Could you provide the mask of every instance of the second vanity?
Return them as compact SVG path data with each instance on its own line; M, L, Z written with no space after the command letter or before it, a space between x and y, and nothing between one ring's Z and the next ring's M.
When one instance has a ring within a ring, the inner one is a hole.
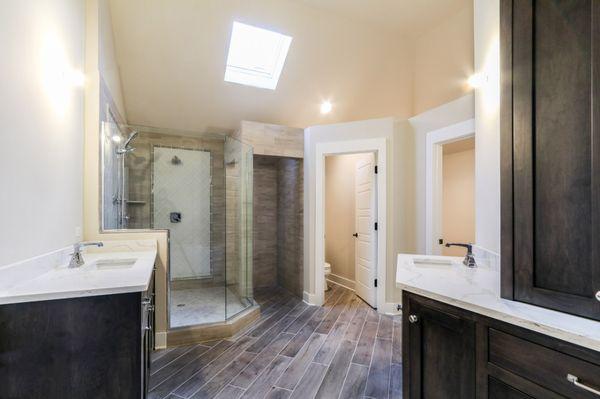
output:
M83 254L84 264L77 268L68 268L69 249L1 269L0 296L0 397L55 398L145 398L149 372L149 354L153 346L154 270L157 248L155 240L106 242L103 248L90 250Z
M396 283L403 291L403 348L404 398L411 398L572 398L600 398L600 322L500 298L500 272L485 266L470 269L461 264L462 258L406 255L398 255Z

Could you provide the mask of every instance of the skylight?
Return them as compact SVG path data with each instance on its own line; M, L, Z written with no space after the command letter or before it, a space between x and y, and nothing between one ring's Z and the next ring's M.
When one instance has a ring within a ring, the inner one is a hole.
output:
M274 90L277 85L288 51L292 38L279 33L236 22L234 21L224 80L230 82Z

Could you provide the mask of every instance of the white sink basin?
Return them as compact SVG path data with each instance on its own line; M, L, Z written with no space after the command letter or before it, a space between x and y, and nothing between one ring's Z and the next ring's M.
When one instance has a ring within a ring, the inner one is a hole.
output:
M119 269L130 268L136 263L137 259L135 258L108 258L104 259L100 259L92 263L90 266L99 269Z
M447 266L451 266L455 261L451 258L446 259L439 257L414 257L413 262L416 267L434 267L439 266L443 267Z

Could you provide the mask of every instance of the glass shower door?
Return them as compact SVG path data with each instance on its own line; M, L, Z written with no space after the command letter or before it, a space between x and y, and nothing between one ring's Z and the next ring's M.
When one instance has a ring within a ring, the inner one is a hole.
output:
M226 188L226 281L227 285L226 296L226 315L228 319L254 305L253 297L252 276L252 200L253 153L252 147L231 138L227 137L225 141L225 168Z

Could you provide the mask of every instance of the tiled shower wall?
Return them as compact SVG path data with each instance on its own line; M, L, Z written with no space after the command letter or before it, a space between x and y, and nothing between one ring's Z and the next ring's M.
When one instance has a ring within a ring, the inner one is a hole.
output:
M253 226L254 236L253 255L253 284L255 288L266 287L272 287L277 285L277 235L278 225L277 221L278 213L278 167L279 159L275 157L261 156L255 155L253 161L254 172L253 177L254 200Z
M255 287L270 287L278 285L301 297L303 288L303 159L262 156L254 155L254 255L253 259L254 269L253 279Z
M283 158L279 160L278 187L278 271L277 276L279 285L300 297L303 295L303 160L295 158Z
M212 269L212 275L214 283L223 283L225 275L225 184L224 161L224 141L220 139L210 139L171 135L141 131L139 135L132 143L135 151L127 155L126 163L129 175L129 201L138 201L140 203L128 205L128 212L130 216L129 229L144 229L151 228L152 170L151 158L152 148L155 145L169 147L211 151L212 169L211 221L210 226L210 261Z

